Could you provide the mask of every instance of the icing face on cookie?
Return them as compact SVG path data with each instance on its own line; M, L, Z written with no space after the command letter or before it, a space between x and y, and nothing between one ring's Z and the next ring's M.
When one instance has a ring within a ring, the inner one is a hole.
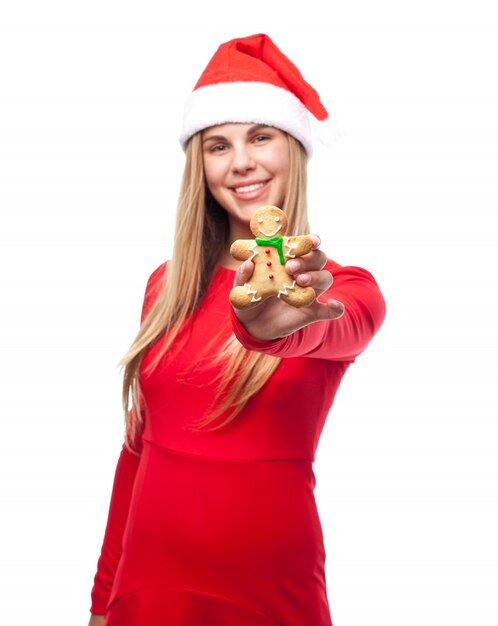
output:
M257 210L253 215L250 222L251 233L258 238L270 239L276 236L282 236L286 233L288 223L286 214L278 208L273 206L264 206Z
M283 211L272 205L265 205L256 210L250 221L250 228L255 240L240 239L233 242L230 249L231 256L240 261L251 260L255 266L249 281L243 285L235 286L230 293L230 301L235 308L243 309L258 305L267 298L274 296L295 307L309 306L315 299L316 295L313 287L300 287L285 268L286 260L309 253L313 247L313 240L309 235L287 236L288 219Z

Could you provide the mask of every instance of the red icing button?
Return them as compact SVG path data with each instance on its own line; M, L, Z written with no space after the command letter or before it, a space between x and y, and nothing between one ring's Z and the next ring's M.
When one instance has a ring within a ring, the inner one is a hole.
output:
M273 274L270 274L269 276L269 280L270 278L271 280L274 278Z
M265 252L266 254L270 254L271 250L270 252L270 249L266 249Z
M273 264L271 263L273 262L269 261L266 263L269 267Z

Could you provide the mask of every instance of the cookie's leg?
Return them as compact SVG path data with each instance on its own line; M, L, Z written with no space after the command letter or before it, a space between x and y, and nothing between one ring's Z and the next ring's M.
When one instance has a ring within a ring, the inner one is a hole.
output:
M247 283L243 286L234 287L230 293L230 301L233 306L239 309L249 308L259 303L262 299L258 294L256 290L251 288L251 284Z
M310 305L315 299L316 295L314 289L310 287L302 287L298 285L295 285L291 288L284 289L286 293L281 292L279 297L287 303L296 307L301 307Z

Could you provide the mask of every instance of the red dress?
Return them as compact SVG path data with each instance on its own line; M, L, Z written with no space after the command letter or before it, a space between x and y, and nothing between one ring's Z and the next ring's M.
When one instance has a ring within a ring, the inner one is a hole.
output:
M363 351L384 320L385 302L372 275L360 268L340 266L331 261L326 266L334 275L334 285L319 300L332 297L345 303L345 313L340 320L317 322L280 340L262 341L251 338L233 314L228 298L235 272L218 266L208 290L190 326L183 331L184 345L174 358L164 359L149 377L141 373L141 385L147 409L139 456L122 449L116 471L108 521L92 594L92 613L106 614L106 626L332 626L326 592L323 537L313 492L315 481L312 465L321 432L343 374L359 353ZM204 414L214 397L217 369L211 357L232 331L248 349L284 357L275 373L229 426L215 432L196 432L189 427L195 419ZM144 316L159 291L165 268L163 264L149 278L144 305ZM142 366L150 362L159 347L159 342L146 353Z

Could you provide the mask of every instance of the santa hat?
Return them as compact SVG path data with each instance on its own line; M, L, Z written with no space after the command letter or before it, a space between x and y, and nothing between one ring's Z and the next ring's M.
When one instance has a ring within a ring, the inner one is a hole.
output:
M211 59L186 102L180 142L184 150L189 138L197 132L209 127L226 123L256 123L276 127L288 133L300 141L310 157L312 153L312 134L324 137L328 134L330 139L330 131L312 131L311 116L318 121L317 127L328 125L329 117L316 91L303 77L298 69L279 49L266 34L256 34L249 37L234 39L221 45Z

